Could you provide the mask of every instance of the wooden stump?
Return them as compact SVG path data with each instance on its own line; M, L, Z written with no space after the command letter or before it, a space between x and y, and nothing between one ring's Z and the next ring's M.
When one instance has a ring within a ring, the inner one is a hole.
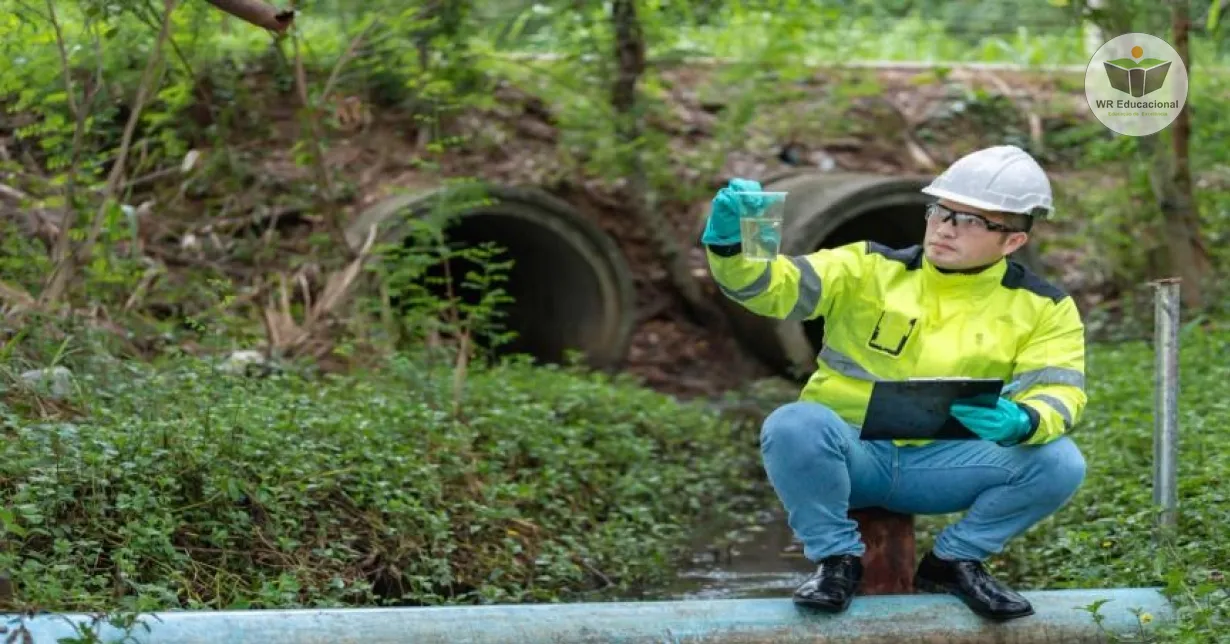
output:
M863 560L864 568L861 595L905 594L913 593L913 575L916 567L915 548L914 517L892 512L879 508L868 508L849 511L849 516L857 521L866 550Z

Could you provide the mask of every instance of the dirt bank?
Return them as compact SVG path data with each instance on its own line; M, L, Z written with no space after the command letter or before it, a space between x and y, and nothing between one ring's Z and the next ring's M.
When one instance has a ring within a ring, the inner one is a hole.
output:
M1080 85L1039 74L980 71L931 72L878 70L830 71L788 86L790 96L757 107L750 122L732 135L721 124L741 96L710 68L673 69L663 78L662 104L648 122L667 139L654 155L677 190L661 203L663 222L690 251L693 272L715 298L697 242L709 195L733 176L761 178L796 167L876 173L936 172L961 154L981 145L1007 142L1028 146L1056 171L1063 172L1066 152L1051 145L1052 136L1077 126L1088 115ZM770 374L739 349L730 334L689 319L644 234L626 210L626 187L618 177L597 177L568 164L557 113L526 91L506 84L497 88L495 106L453 114L434 125L433 137L453 141L441 151L430 150L417 117L399 108L382 108L359 95L339 95L329 124L326 159L345 195L341 207L349 218L397 189L433 186L444 177L479 177L489 181L537 185L562 198L593 219L614 238L632 265L637 293L639 319L625 368L653 387L683 396L716 394ZM221 149L202 136L191 142L213 174L186 181L174 176L144 184L134 202L153 199L157 216L141 221L142 242L175 272L212 268L249 283L267 269L312 259L313 240L331 232L327 220L311 210L316 181L311 165L295 162L300 126L293 94L270 89L274 84L254 73L243 80L254 104ZM188 111L198 126L209 127L226 105L219 98L216 104L198 104ZM247 236L249 244L277 244L260 252L239 252L226 236ZM719 155L711 170L703 170L697 160L711 161Z
M727 150L719 171L705 176L687 163L688 153L712 143L726 104L712 86L714 70L682 69L667 74L668 117L654 119L655 126L669 135L671 172L696 199L664 202L662 213L681 244L690 246L694 272L714 297L719 296L708 281L704 258L696 244L708 197L730 177L764 177L800 166L881 174L936 171L976 146L1005 142L1024 145L1061 171L1067 160L1064 151L1047 149L1049 137L1078 124L1087 108L1078 86L1043 75L996 72L954 72L944 79L930 72L851 70L838 77L816 77L801 84L795 101L765 109ZM634 268L640 318L625 368L656 388L685 396L716 394L770 373L742 352L727 332L702 327L687 317L645 235L623 206L627 199L620 182L599 179L561 167L559 147L562 139L549 109L529 94L508 85L498 90L499 108L468 113L451 124L452 132L468 143L446 151L441 172L450 176L480 176L488 180L541 185L594 219L616 240ZM376 200L392 188L424 181L421 172L397 166L390 158L415 159L412 139L398 113L376 113L368 129L349 142L364 150L356 164L365 175L354 210ZM845 96L857 85L863 95ZM496 145L469 143L496 140Z

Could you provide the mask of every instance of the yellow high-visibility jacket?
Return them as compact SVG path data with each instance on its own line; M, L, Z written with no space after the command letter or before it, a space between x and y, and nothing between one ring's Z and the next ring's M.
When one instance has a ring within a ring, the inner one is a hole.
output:
M823 403L852 425L861 426L874 381L926 377L997 377L1010 384L1008 398L1023 404L1032 421L1032 429L1020 444L1045 444L1063 435L1079 421L1087 401L1084 386L1085 351L1084 326L1072 298L1018 263L1005 259L978 273L943 273L925 259L921 245L898 250L873 242L857 242L800 256L780 255L770 262L749 260L741 254L739 245L706 248L710 269L723 294L757 315L798 321L825 318L824 343L817 357L817 366L798 398ZM930 440L896 440L897 445L922 445Z

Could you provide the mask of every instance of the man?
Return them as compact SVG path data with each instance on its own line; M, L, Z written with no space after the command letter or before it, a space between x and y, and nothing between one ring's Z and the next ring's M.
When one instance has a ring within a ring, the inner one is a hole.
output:
M760 440L765 469L808 559L818 564L816 572L794 592L795 603L836 612L846 610L861 581L864 547L848 509L876 506L908 514L942 514L969 510L961 520L945 528L917 568L914 587L927 592L951 592L985 618L1008 619L1033 614L1030 602L989 575L982 563L1012 539L1067 504L1084 479L1085 461L1067 434L1084 410L1084 328L1073 299L1006 256L1026 244L1034 217L1050 215L1053 197L1047 175L1031 156L1014 146L995 146L961 157L922 191L938 199L927 208L925 238L918 246L897 250L872 242L858 242L801 256L778 256L768 263L741 257L736 192L760 190L757 182L736 179L716 195L702 238L712 272L725 294L756 314L790 320L825 318L824 344L816 368L797 400L778 408L765 419ZM938 376L1000 378L1008 384L994 408L956 403L949 412L983 441L860 441L858 431L874 381Z

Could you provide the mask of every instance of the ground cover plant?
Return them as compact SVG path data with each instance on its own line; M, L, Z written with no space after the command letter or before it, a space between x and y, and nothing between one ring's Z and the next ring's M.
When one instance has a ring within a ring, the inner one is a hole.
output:
M1178 610L1176 623L1159 628L1152 624L1147 642L1223 642L1230 632L1230 597L1224 577L1230 568L1230 536L1224 527L1230 519L1230 497L1227 493L1230 467L1230 406L1223 397L1230 368L1224 357L1230 346L1230 324L1208 325L1196 319L1181 335L1179 412L1180 416L1179 521L1175 533L1168 536L1155 530L1157 508L1153 501L1153 352L1151 340L1141 338L1091 345L1087 362L1090 403L1084 420L1073 434L1087 461L1087 481L1070 504L1011 544L995 562L997 573L1023 588L1079 588L1160 587L1172 598ZM940 526L958 517L920 518L924 548ZM1154 616L1140 616L1146 625Z
M403 355L367 372L317 377L286 373L251 378L194 358L173 359L157 368L108 360L75 379L77 394L63 403L79 410L73 418L29 420L29 395L0 407L4 423L0 477L5 546L0 567L11 571L19 605L51 610L239 608L583 599L588 591L625 592L665 579L691 524L753 484L754 453L734 426L700 405L684 405L621 378L513 363L472 371L457 414L452 403L452 374Z

